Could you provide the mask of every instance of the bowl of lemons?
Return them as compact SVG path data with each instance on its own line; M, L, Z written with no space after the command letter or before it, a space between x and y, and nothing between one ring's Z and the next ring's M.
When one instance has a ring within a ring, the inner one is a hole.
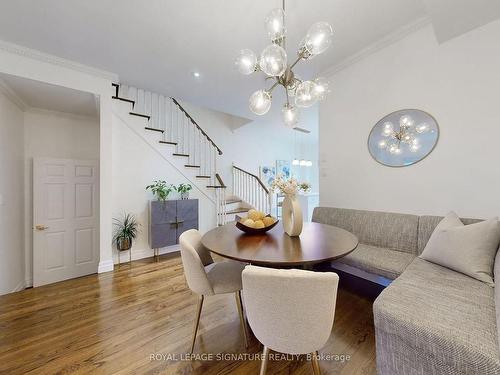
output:
M251 208L248 212L246 217L237 217L236 223L236 227L246 233L253 234L261 234L266 232L275 227L278 222L277 219L260 211Z

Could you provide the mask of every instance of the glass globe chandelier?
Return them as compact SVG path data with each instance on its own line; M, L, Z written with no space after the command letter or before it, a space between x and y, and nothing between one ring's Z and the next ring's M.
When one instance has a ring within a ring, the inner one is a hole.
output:
M402 153L402 147L406 146L410 152L416 152L421 148L421 143L418 137L421 134L426 133L429 129L428 124L423 123L416 126L414 121L409 115L402 115L399 120L399 125L397 130L392 122L385 122L382 127L382 135L388 139L382 139L378 144L379 148L387 150L390 154L397 155Z
M256 91L250 96L249 107L252 112L258 115L264 115L270 110L272 99L272 92L278 85L282 86L286 94L286 101L282 110L282 116L285 126L292 128L296 127L299 121L300 113L299 108L307 108L319 101L324 100L329 91L329 84L327 80L321 77L314 80L304 81L294 74L293 69L299 61L310 59L324 52L331 45L333 32L332 27L326 22L318 22L312 25L300 43L295 61L289 64L285 44L286 37L285 14L285 0L283 0L282 8L273 9L267 16L264 23L266 31L272 43L265 48L259 57L252 51L244 48L237 57L235 63L240 73L247 75L260 71L264 72L269 78L275 81L269 89ZM294 106L291 102L290 98L294 98Z

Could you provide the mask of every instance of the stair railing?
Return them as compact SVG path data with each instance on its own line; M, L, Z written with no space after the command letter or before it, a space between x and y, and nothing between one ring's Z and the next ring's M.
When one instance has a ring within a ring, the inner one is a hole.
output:
M233 185L233 194L239 197L244 201L254 207L254 208L267 214L271 214L271 209L272 197L269 190L259 177L237 166L233 165L232 171Z
M216 202L217 222L217 226L225 225L227 221L226 202L226 187L223 181L218 173L216 173L216 178L219 186L215 187Z
M163 142L176 145L176 155L186 158L186 165L192 168L199 167L199 172L198 176L206 176L201 178L206 178L207 186L211 187L218 186L216 162L218 155L223 155L222 151L179 102L174 98L168 97L130 86L123 85L119 85L119 93L120 97L134 102L134 112L150 116L150 127L153 129L158 129L163 131ZM116 92L115 96L118 97L118 87L116 87Z
M196 177L205 181L208 188L213 188L216 202L217 225L223 225L226 221L226 187L217 171L217 157L223 154L221 150L209 136L175 98L168 97L130 86L113 84L115 91L113 98L131 102L133 114L149 118L148 130L162 131L162 138L160 142L170 144L176 147L174 155L185 158L185 167L190 168L198 168Z

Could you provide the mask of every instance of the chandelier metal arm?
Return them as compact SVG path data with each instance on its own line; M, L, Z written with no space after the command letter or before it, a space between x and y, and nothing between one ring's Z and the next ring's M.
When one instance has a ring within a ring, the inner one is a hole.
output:
M298 58L291 64L289 68L290 70L293 69L298 62L303 59L303 53L299 53Z
M266 91L270 93L274 90L274 89L279 83L279 82L277 79L276 82Z

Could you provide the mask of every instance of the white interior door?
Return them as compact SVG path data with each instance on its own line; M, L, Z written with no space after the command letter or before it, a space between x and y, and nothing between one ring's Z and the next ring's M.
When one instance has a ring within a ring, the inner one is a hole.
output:
M85 161L65 159L35 158L33 164L33 281L34 287L97 272L99 257L98 251L99 237L98 192L98 161Z

